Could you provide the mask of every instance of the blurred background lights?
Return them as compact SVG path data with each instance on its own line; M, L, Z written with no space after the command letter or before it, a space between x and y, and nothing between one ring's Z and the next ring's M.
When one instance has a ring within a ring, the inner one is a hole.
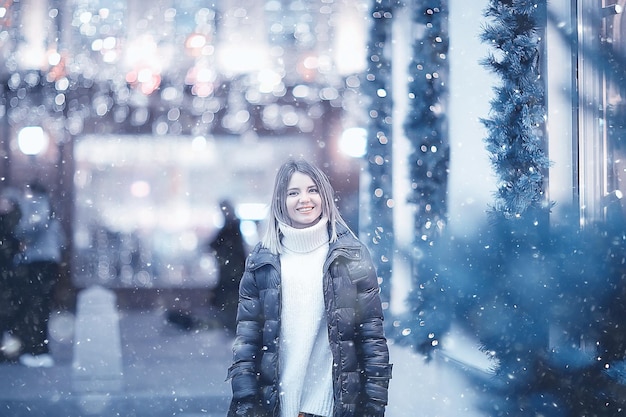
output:
M345 130L342 135L339 142L339 147L342 153L354 158L359 158L365 156L367 141L367 132L365 128L353 127Z
M18 134L18 145L20 150L27 155L37 155L46 151L48 147L49 140L41 126L29 126L21 129Z
M269 208L267 204L259 203L243 203L237 205L236 210L237 216L243 220L248 220L259 221L265 219L268 212Z
M130 188L131 193L134 197L141 198L147 197L150 193L150 185L147 181L139 180L134 182L131 185L131 190Z
M257 77L259 84L259 90L264 93L269 93L273 91L275 87L281 83L282 79L281 75L274 71L270 69L263 69L258 73Z
M260 203L242 203L237 205L236 210L236 214L241 220L240 228L243 238L248 245L254 245L259 239L259 225L266 217L270 207L266 204Z
M297 98L304 98L308 96L310 90L308 86L303 84L299 84L294 87L292 91L293 96Z

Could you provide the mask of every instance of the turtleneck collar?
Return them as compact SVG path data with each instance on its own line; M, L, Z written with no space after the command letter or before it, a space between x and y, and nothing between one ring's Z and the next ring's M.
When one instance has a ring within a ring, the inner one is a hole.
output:
M298 253L307 253L319 248L325 244L328 244L329 240L328 230L327 226L328 222L328 218L324 217L321 220L313 226L301 229L297 229L280 222L280 230L283 236L281 242L283 247L290 251Z

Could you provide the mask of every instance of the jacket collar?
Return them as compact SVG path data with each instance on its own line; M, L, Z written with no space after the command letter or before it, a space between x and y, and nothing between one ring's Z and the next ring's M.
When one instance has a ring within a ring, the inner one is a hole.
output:
M332 262L339 257L343 257L351 261L360 261L362 258L362 244L346 227L340 224L336 224L338 239L334 242L330 242L329 253L323 269L327 270Z
M350 231L350 230L341 224L337 223L336 224L337 240L330 243L330 250L341 248L356 248L360 247L360 244Z
M251 269L251 270L255 270L264 265L268 264L273 266L280 271L280 264L278 255L272 253L266 248L262 247L259 242L248 257L247 262L247 267Z

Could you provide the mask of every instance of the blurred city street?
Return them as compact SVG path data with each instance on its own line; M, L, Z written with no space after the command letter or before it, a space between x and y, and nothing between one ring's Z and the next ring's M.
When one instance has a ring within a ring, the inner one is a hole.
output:
M487 1L277 0L156 0L6 0L0 1L0 352L0 417L156 417L225 416L232 392L227 376L233 340L210 307L222 289L224 266L234 267L232 244L222 256L212 244L226 223L226 212L234 212L248 253L262 238L279 200L271 197L279 168L286 159L304 157L323 170L334 188L332 198L348 226L370 250L379 280L382 302L395 334L388 336L393 371L386 417L582 416L609 417L626 414L626 72L626 0ZM417 349L439 343L428 361ZM42 328L50 320L48 343Z
M77 385L73 367L76 343L72 336L73 316L66 313L53 315L52 325L52 351L56 364L50 368L28 368L16 363L0 364L0 414L4 417L51 417L122 416L126 417L225 416L230 397L230 386L226 379L226 373L230 363L232 338L220 329L185 330L167 321L164 309L119 311L119 323L122 349L123 383L120 389L99 390L96 382L89 391ZM458 334L451 334L447 343L451 350L427 363L409 348L390 344L391 360L394 364L394 375L391 381L387 417L405 417L410 416L433 417L480 416L481 385L472 383L465 363L480 364L482 359L472 342L465 340Z

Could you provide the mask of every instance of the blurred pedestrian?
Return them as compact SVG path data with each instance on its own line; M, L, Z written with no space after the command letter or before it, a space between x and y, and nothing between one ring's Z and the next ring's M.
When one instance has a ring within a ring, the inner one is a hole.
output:
M49 350L49 331L48 327L54 288L59 279L63 248L67 241L61 225L52 209L47 189L39 183L26 185L21 205L22 217L16 229L16 236L20 239L23 249L19 260L16 278L19 286L19 310L18 321L15 333L22 343L22 350L19 359L22 364L31 367L46 367L53 366L54 362Z
M12 333L15 326L15 318L17 310L17 305L15 275L15 261L20 251L20 241L15 235L15 230L22 216L18 198L10 195L10 190L5 189L0 196L0 361L13 360L15 351L8 340L14 340Z
M304 160L289 160L281 166L276 176L266 233L248 258L240 287L237 334L233 347L233 363L229 370L233 394L228 416L296 417L300 416L345 417L384 417L387 400L387 392L392 368L383 327L383 314L376 271L368 251L349 229L335 205L333 188L323 171Z
M234 333L236 325L236 318L240 280L244 271L246 256L246 252L241 230L241 223L230 200L223 200L219 203L224 220L224 224L215 237L208 244L210 251L215 254L219 270L218 281L213 294L213 304L219 311L224 328Z

